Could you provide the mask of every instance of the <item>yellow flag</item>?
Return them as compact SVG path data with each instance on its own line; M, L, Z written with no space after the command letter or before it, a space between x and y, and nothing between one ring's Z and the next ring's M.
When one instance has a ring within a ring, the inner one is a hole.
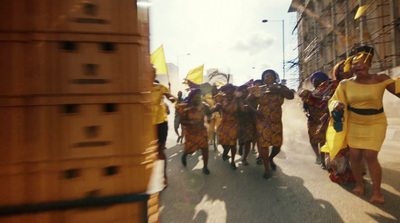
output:
M161 45L158 49L151 54L150 61L156 68L156 73L159 74L168 74L167 67L164 54L163 46Z
M366 10L370 5L363 5L365 6L361 6L359 7L355 16L354 19L358 19L360 17L365 14Z
M216 81L220 86L224 86L226 83L220 81Z
M203 80L203 72L204 64L200 66L193 69L189 71L186 77L186 79L191 81L192 82L196 84L202 84Z

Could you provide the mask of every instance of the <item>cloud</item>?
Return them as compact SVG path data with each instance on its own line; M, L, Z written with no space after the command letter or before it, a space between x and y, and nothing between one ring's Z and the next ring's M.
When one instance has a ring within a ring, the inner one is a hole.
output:
M240 40L237 42L235 44L232 48L233 50L241 52L246 52L252 55L262 53L260 52L265 51L274 43L275 39L275 38L265 33L259 32L253 32L248 35L245 40Z

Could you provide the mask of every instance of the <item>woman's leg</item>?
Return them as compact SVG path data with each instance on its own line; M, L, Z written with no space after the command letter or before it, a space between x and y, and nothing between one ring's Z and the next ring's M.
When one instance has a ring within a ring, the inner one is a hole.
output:
M318 143L312 143L311 145L314 152L316 156L316 164L320 164L321 162L321 158L320 156Z
M369 169L373 185L373 193L370 202L375 203L384 203L384 198L383 194L381 190L381 186L382 172L380 164L379 164L377 156L378 156L378 151L368 150L364 150L364 157Z
M257 152L255 148L256 144L257 144L257 140L256 139L252 141L252 146L251 151L255 154Z
M350 161L353 175L354 175L356 182L356 186L353 190L353 193L361 195L365 194L364 193L364 189L362 173L362 150L354 148L350 148Z
M245 148L244 155L242 159L243 166L244 165L248 166L246 165L248 165L247 158L250 151L251 145L251 141L247 141L245 144Z
M257 140L257 151L258 155L256 160L257 164L261 165L263 163L262 154L262 149L261 144L259 140Z
M222 145L224 151L223 152L222 157L223 161L228 160L226 159L230 159L229 158L228 154L230 149L229 145Z
M186 167L187 163L186 158L188 154L184 151L181 158L182 165Z
M203 158L203 165L204 163L203 169L203 173L208 175L209 173L210 175L210 171L208 169L208 148L201 148L201 150Z
M264 165L265 170L264 177L265 178L270 178L271 176L270 168L269 163L269 147L261 147L260 149L261 155Z
M163 182L164 184L164 188L167 187L168 182L167 173L167 162L165 152L164 153L166 142L159 142L158 145L158 160L163 160L164 162L164 178Z
M175 116L174 123L174 130L178 137L177 139L177 143L179 143L179 141L182 135L180 135L178 129L179 131L180 121L180 116L178 115L179 116Z
M208 141L210 145L211 145L214 139L215 129L215 120L213 117L210 121L208 131Z
M231 157L232 155L231 160L231 167L234 171L236 168L235 161L236 149L236 145L232 145L230 146L231 152Z
M326 169L325 157L325 153L319 150L320 157L321 161L321 167L324 169ZM320 143L319 149L321 149L324 145L326 143Z
M238 150L239 155L241 155L242 157L243 153L243 148L245 144L246 143L241 140L239 140L239 152Z
M281 150L279 149L282 147L278 146L273 146L272 149L269 159L270 165L272 170L276 170L276 165L273 160L273 158L277 155L278 155Z
M182 125L181 124L181 129L180 142L182 144L184 136L184 130Z

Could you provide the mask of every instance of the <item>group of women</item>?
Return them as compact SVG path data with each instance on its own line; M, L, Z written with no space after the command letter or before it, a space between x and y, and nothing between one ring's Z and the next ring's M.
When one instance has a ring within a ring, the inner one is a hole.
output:
M386 89L400 98L400 79L394 80L387 75L370 74L369 70L374 52L372 47L364 46L352 50L350 58L340 62L333 68L333 81L325 73L319 72L312 74L311 80L315 88L313 91L304 92L300 94L304 102L304 109L308 118L308 126L311 145L316 155L316 162L321 164L323 168L328 168L331 180L338 183L343 183L355 180L356 186L353 192L357 194L364 194L363 177L363 160L365 160L371 176L373 187L371 202L383 203L384 199L380 186L382 174L377 156L385 137L387 123L382 104L383 94ZM207 130L204 124L204 117L208 117L207 121L210 121L211 114L217 112L222 116L218 129L218 142L223 148L222 161L230 160L230 166L232 170L236 169L235 159L237 141L240 140L244 146L244 152L242 156L242 165L248 165L247 159L250 149L250 143L256 141L265 171L263 177L267 179L272 176L271 170L277 170L273 159L280 151L282 144L282 105L285 99L290 100L294 98L294 91L279 83L279 75L274 70L265 70L261 76L262 85L249 86L243 85L238 88L228 83L221 88L221 92L213 96L212 106L202 103L200 90L191 91L185 102L175 107L180 115L186 139L182 162L186 167L186 159L187 155L201 148L204 164L203 173L210 174L207 166L208 158L208 137Z
M279 83L279 76L274 70L267 70L262 73L261 78L263 85L258 85L252 86L242 85L238 89L231 84L227 84L220 88L221 92L213 97L215 104L212 108L207 109L208 106L199 102L201 90L192 90L187 98L187 103L177 105L176 108L181 117L181 122L184 127L184 134L186 138L185 145L185 149L182 159L183 165L186 165L186 156L200 148L202 151L204 164L203 173L210 174L207 165L208 155L207 136L206 129L203 124L204 116L208 117L215 112L219 112L221 116L220 123L218 129L218 142L223 148L222 160L230 160L230 166L232 170L236 170L235 158L237 141L243 142L245 149L242 158L243 165L248 165L247 159L250 149L251 142L257 141L260 155L263 161L265 170L263 177L267 179L271 177L272 173L270 169L276 170L276 165L272 159L280 152L282 144L282 105L285 99L294 99L294 92L285 86ZM272 147L271 155L268 151Z
M352 49L350 57L336 65L333 70L333 76L335 80L330 80L326 74L320 72L314 73L311 77L315 89L311 92L301 94L305 103L305 111L309 118L308 122L310 142L317 156L317 162L321 161L323 167L327 167L332 181L339 183L345 183L349 181L355 181L356 185L353 192L360 195L364 195L363 162L367 164L371 176L373 187L372 196L369 202L376 203L384 203L384 198L381 188L382 171L377 158L386 134L387 122L383 107L383 96L385 89L400 98L400 79L394 80L385 74L373 74L369 73L374 53L373 47L363 46ZM325 153L327 158L324 163Z

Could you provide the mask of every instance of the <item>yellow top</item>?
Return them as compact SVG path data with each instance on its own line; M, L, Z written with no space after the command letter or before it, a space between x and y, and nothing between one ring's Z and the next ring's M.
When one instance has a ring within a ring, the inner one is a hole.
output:
M213 99L213 97L211 93L207 93L203 98L203 99L209 106L211 109L215 104L215 103Z
M395 92L396 94L400 93L400 77L398 77L395 81L395 90L396 88Z
M161 84L155 84L152 89L152 95L153 115L153 124L159 124L164 122L167 121L167 114L165 106L162 100L164 93L170 93L169 89L165 86Z
M348 145L353 148L369 149L379 151L385 137L387 123L385 114L383 113L372 115L363 115L357 114L351 111L347 111L347 105L359 109L379 109L383 107L383 96L386 86L394 82L391 78L376 84L360 84L349 80L345 80L340 83L329 103L329 111L332 111L335 102L339 101L345 104L343 123L343 132L336 132L333 127L333 117L330 121L327 132L327 142L322 149L323 152L329 152L332 160L340 150Z

